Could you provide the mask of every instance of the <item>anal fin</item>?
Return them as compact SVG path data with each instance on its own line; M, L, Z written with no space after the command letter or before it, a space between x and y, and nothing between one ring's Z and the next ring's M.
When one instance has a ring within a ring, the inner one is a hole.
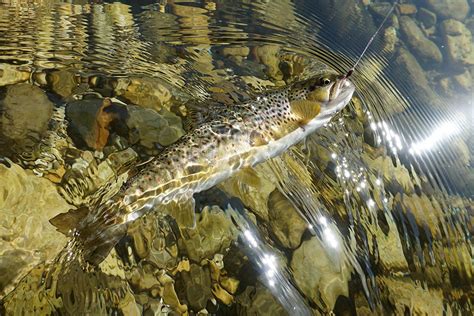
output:
M244 168L243 168L235 175L236 179L237 179L241 182L254 187L258 187L262 184L260 178L255 170L251 167L246 167Z

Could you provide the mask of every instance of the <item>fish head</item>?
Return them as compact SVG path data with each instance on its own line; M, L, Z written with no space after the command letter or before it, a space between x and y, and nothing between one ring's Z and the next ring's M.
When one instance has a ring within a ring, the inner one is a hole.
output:
M331 72L327 72L319 74L306 80L295 83L289 90L289 101L293 108L301 114L308 116L312 115L313 117L305 117L309 120L312 119L316 115L332 115L344 108L350 101L355 90L355 86L346 76Z

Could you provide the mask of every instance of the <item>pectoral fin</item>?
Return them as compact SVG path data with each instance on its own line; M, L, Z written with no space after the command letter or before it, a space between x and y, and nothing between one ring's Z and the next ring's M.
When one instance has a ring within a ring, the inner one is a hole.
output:
M307 123L317 116L320 112L321 108L319 103L314 101L306 100L296 100L290 102L290 106L293 113L300 118L302 123Z
M236 179L237 179L241 182L254 187L259 187L257 186L261 185L261 181L254 168L248 167L244 167L246 168L243 168L235 175Z

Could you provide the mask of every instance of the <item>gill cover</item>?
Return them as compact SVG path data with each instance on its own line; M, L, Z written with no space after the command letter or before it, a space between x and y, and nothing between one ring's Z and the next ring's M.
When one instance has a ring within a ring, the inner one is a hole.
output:
M291 92L290 99L290 106L293 113L300 119L302 123L307 123L318 115L321 111L321 109L328 106L330 102L336 100L344 86L344 84L347 79L334 73L327 73L315 77L295 85Z

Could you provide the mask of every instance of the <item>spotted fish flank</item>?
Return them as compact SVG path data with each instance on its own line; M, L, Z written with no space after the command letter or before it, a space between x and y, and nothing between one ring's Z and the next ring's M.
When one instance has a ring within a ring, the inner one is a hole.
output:
M265 93L246 103L229 107L217 107L210 110L206 121L183 137L176 143L168 147L127 182L120 193L91 212L74 227L69 227L84 246L85 256L88 261L98 263L104 258L104 248L112 247L119 238L122 231L119 227L140 217L148 212L172 201L186 201L192 198L193 194L210 188L244 168L253 166L277 155L298 142L328 121L335 113L343 108L350 100L354 91L354 85L344 76L339 76L334 73L325 73L280 89ZM53 222L59 227L62 221L60 217ZM96 252L99 248L102 253Z

